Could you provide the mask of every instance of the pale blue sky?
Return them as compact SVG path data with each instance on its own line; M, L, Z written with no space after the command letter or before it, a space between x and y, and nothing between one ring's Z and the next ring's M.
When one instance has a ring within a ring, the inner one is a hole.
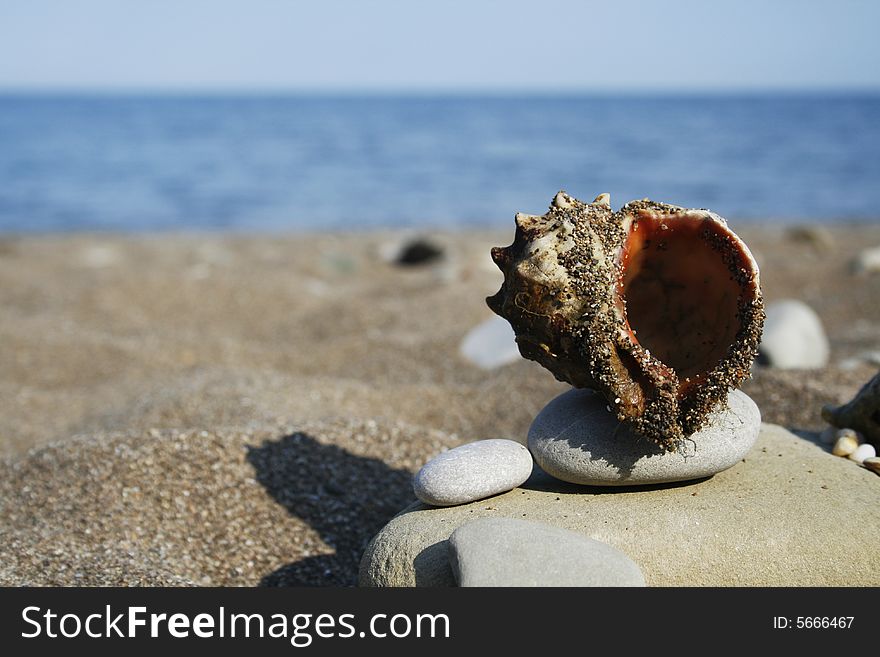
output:
M259 91L313 90L330 91L566 91L776 89L880 89L880 2L869 0L677 0L661 1L607 0L600 2L565 0L446 0L429 4L415 0L69 0L0 0L0 88L137 90L141 89Z

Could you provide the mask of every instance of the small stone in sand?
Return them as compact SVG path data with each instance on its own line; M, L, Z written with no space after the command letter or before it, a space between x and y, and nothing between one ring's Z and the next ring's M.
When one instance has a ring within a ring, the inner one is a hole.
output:
M424 238L417 238L404 244L400 249L394 260L396 264L401 265L408 266L429 264L443 258L444 254L443 248L436 244Z
M501 517L497 518L484 518L467 523L455 530L449 538L449 558L456 581L461 587L504 587L508 586L543 587L560 587L645 586L645 579L637 564L617 548L578 533L541 523Z
M830 351L829 344L820 318L807 304L794 299L788 299L769 304L766 309L766 318L762 339L759 350L759 362L779 369L817 369L827 365Z
M496 316L485 321L474 328L465 336L460 346L460 353L468 360L479 367L485 369L493 369L520 360L521 356L516 341L516 335L507 320Z
M825 252L833 250L834 246L834 239L830 231L825 227L818 225L804 225L800 226L793 226L786 231L786 235L790 240L810 245L816 250Z
M511 440L501 439L488 439L459 446L442 453L427 462L413 478L413 487L415 494L422 502L435 506L449 506L463 504L511 490L526 481L532 472L533 462L529 451L521 444Z
M853 261L852 266L853 271L858 274L868 274L880 272L880 246L869 248L861 251Z
M838 367L844 370L851 370L856 369L865 364L876 366L880 366L880 350L866 350L861 352L854 357L844 359L838 362Z

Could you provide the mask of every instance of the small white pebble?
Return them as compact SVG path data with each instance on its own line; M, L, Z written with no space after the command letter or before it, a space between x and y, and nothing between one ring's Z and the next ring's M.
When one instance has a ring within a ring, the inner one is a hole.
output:
M875 273L880 272L880 247L873 247L861 251L852 263L852 270L856 273L863 274L868 273Z
M854 452L858 447L858 441L854 436L845 435L838 437L831 452L837 456L848 456Z
M848 458L861 464L867 459L876 457L876 451L873 445L866 443L858 446L848 457Z

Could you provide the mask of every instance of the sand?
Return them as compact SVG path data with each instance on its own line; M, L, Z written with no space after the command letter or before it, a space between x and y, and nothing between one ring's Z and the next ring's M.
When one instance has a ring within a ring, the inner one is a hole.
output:
M488 257L490 246L510 243L510 231L429 234L447 257L427 266L398 267L386 255L402 237L395 233L284 236L194 235L113 236L109 235L4 237L0 242L0 558L0 584L356 584L358 553L379 527L414 499L408 480L424 461L448 446L481 438L506 437L523 440L534 414L566 387L535 363L522 360L488 372L468 363L457 353L460 340L474 326L492 316L483 299L497 290L501 276ZM861 249L880 244L880 225L821 228L820 237L770 226L733 226L757 255L766 299L799 298L817 310L833 347L829 368L808 372L759 369L742 388L759 404L763 419L806 434L822 430L821 405L846 402L878 369L861 355L880 349L880 275L855 275L849 265Z

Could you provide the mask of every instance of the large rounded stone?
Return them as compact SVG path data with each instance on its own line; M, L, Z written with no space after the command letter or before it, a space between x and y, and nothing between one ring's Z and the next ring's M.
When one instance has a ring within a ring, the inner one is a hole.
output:
M821 447L778 426L765 424L754 448L745 461L698 483L630 488L577 486L544 476L534 476L524 486L488 500L447 508L428 507L417 502L397 515L370 542L361 561L360 584L370 586L429 586L456 585L448 554L448 537L460 526L484 517L504 517L534 521L573 531L621 550L638 564L649 586L880 586L880 522L877 474L831 454Z
M449 558L457 583L463 587L511 586L550 587L582 586L587 587L610 586L645 586L645 580L638 566L626 555L616 548L578 533L541 523L509 518L482 518L464 525L455 530L449 540Z
M713 475L734 465L746 455L756 440L761 426L760 412L756 404L742 391L732 391L726 405L711 415L707 426L687 439L684 452L664 452L649 440L631 431L610 412L603 397L594 391L573 389L553 399L536 417L529 430L528 445L538 465L550 475L567 482L590 485L638 485L675 482L697 479Z

